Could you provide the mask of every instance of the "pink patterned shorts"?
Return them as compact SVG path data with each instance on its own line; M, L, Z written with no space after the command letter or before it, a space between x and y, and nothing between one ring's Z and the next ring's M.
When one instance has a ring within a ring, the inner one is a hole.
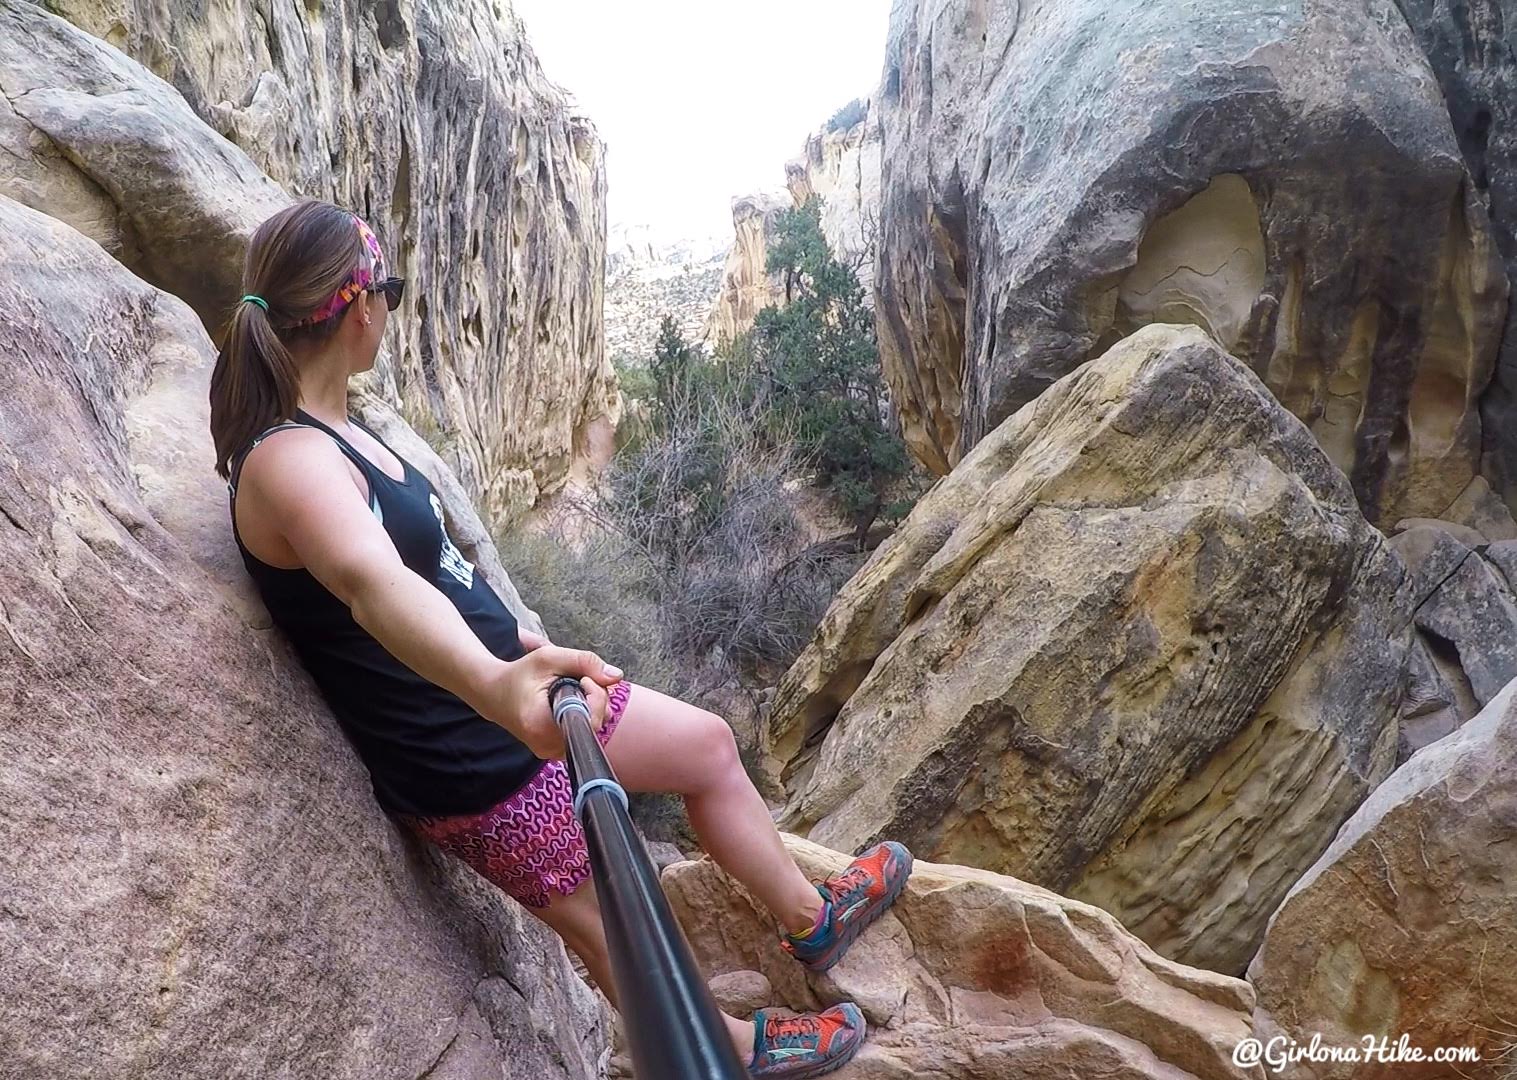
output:
M443 850L464 860L478 873L529 908L547 907L554 893L571 895L591 874L584 832L572 812L573 791L564 761L548 761L530 782L501 802L477 814L433 817L398 814L394 817ZM604 747L621 720L632 684L623 678L610 689L607 719L596 736Z

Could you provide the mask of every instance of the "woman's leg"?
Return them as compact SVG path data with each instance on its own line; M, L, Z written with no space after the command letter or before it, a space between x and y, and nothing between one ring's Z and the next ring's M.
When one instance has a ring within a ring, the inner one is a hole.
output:
M606 745L607 757L627 790L673 792L683 795L691 823L707 853L765 904L788 932L802 933L811 929L822 908L822 896L796 865L782 841L765 804L742 766L729 725L719 716L640 684L634 684L617 727Z
M554 893L548 907L526 909L552 928L585 965L597 985L613 1005L617 1005L608 951L599 909L592 883L588 880L569 896ZM742 1062L746 1065L753 1056L755 1041L753 1023L721 1013Z

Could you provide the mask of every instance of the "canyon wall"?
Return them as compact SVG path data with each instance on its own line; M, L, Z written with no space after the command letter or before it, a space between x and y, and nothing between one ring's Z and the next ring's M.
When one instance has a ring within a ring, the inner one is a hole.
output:
M416 3L280 0L203 5L145 0L55 0L50 9L134 57L180 92L193 111L292 195L325 198L354 210L372 223L408 290L375 373L376 390L432 441L492 519L508 515L563 483L571 466L619 417L620 397L604 347L605 179L603 148L590 123L569 108L561 91L546 79L510 6L485 0ZM215 337L233 293L218 293L193 304Z

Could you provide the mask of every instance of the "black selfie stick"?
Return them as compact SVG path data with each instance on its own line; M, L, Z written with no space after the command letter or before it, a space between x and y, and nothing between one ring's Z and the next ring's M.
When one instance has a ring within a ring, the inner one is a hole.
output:
M569 772L574 791L574 810L586 833L619 1004L637 1076L649 1080L744 1080L748 1075L734 1048L714 1000L658 882L657 870L632 825L626 797L592 729L588 705L577 678L562 676L547 691L554 718L565 737Z

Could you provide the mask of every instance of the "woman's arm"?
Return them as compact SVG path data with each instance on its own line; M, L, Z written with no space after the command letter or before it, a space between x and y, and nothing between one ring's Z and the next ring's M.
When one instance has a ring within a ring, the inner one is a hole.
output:
M394 656L424 678L456 694L482 716L509 729L540 757L562 756L563 745L546 698L547 687L560 674L588 677L601 686L614 685L622 673L604 665L595 653L542 644L514 662L491 654L446 595L403 563L388 533L370 511L343 455L325 433L290 429L267 437L245 460L236 497L246 513L274 523L306 569L349 607L355 620ZM603 692L590 698L604 710L606 697Z

